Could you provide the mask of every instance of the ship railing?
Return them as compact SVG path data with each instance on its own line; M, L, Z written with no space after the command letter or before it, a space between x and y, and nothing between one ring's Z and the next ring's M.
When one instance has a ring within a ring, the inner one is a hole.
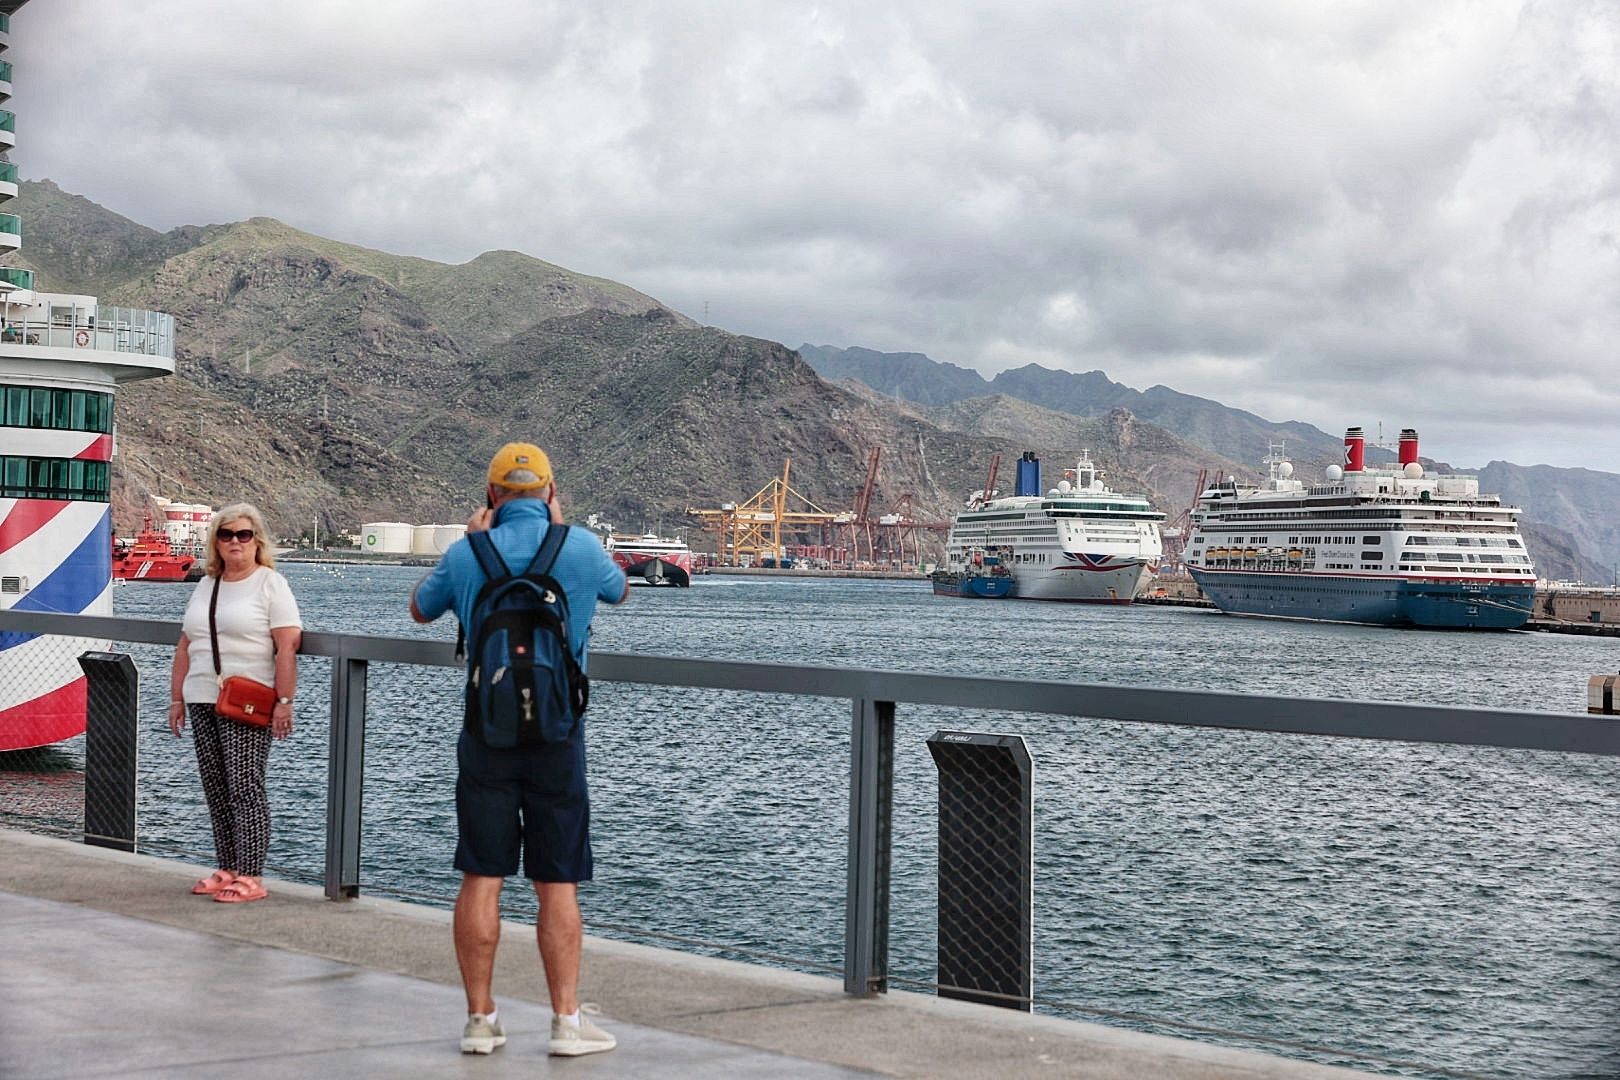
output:
M167 313L99 304L94 311L76 307L71 315L42 318L0 318L0 344L25 344L77 350L90 350L142 354L172 359L175 354L175 319Z
M840 769L846 776L842 961L836 965L848 994L884 993L893 984L933 987L933 982L890 974L891 865L898 853L909 859L917 853L894 845L896 752L915 762L914 738L896 744L897 718L910 734L954 719L1003 731L1009 713L1037 739L1044 732L1084 739L1074 752L1081 757L1106 720L1164 734L1175 730L1281 735L1620 757L1620 722L1606 717L1567 713L1283 696L795 664L668 657L603 651L591 655L593 756L616 724L643 723L635 738L688 739L707 729L732 742L724 757L769 790L771 765L745 753L746 741L764 735L782 747L796 744L800 769L840 744L822 728L783 727L787 703L807 699L843 707L815 714L824 722L841 714L847 726ZM365 785L407 784L413 815L426 795L420 774L401 778L365 766L369 730L373 754L434 739L449 753L445 732L400 725L423 707L438 725L459 723L459 710L412 704L430 692L459 703L461 679L452 641L307 631L303 637L298 720L301 730L324 721L327 752L324 812L308 826L325 847L319 879L334 902L360 894L363 866L388 862L389 854L363 851L362 836L374 847L394 850L419 820L361 829ZM106 649L111 642L145 657L147 680L140 693L140 730L161 730L168 696L168 660L182 630L178 622L0 609L0 636L46 636L74 649ZM725 779L691 776L680 782L713 781L718 789L702 813L717 822L728 812L764 813ZM668 940L812 968L820 962L750 952L743 947L670 936ZM196 785L187 760L164 775L171 792ZM725 705L692 706L691 690L724 699ZM784 826L822 834L834 826L824 820ZM327 694L311 693L312 675L327 667ZM374 669L385 673L378 706L370 705ZM931 810L913 803L900 809L908 822ZM1079 736L1074 726L1042 728L1068 719L1087 721ZM402 706L395 688L408 683L413 700ZM448 895L402 893L444 904ZM617 694L636 694L633 716ZM0 663L0 692L12 676ZM797 841L780 847L791 860ZM822 797L839 786L829 777Z

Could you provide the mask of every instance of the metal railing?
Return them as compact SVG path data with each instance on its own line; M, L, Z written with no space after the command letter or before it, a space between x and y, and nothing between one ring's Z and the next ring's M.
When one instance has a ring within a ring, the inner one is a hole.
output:
M881 993L888 988L889 893L896 706L901 704L1054 715L1163 725L1620 756L1620 722L1600 716L1081 684L752 662L733 662L601 652L591 655L592 681L847 699L850 703L848 840L843 975L847 993ZM459 665L448 641L306 632L301 653L331 659L324 888L332 900L356 896L360 887L361 819L368 666L375 662L454 668ZM177 622L12 610L0 611L0 631L172 646L181 632Z

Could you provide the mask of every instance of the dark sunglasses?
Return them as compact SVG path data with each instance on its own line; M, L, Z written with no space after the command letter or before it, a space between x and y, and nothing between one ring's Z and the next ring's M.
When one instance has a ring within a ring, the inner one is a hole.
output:
M255 534L254 529L244 529L238 530L220 529L217 534L217 539L222 542L233 540L243 543L247 543L253 541Z

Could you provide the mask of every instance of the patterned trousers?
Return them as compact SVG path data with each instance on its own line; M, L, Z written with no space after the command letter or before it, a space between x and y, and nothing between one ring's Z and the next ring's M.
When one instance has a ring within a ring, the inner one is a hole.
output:
M269 844L270 824L265 779L271 739L270 728L245 725L218 717L212 704L187 704L201 780L212 826L219 868L258 878L263 872Z

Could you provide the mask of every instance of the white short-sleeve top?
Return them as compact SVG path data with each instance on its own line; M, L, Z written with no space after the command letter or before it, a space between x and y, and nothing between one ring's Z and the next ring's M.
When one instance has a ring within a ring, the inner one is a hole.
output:
M220 581L216 619L222 675L243 675L274 686L274 645L270 629L302 626L299 610L287 580L274 569L261 566L241 581ZM183 633L187 639L189 666L183 686L183 700L189 704L212 704L219 696L209 632L209 607L216 579L205 577L199 581L187 605L182 622Z

